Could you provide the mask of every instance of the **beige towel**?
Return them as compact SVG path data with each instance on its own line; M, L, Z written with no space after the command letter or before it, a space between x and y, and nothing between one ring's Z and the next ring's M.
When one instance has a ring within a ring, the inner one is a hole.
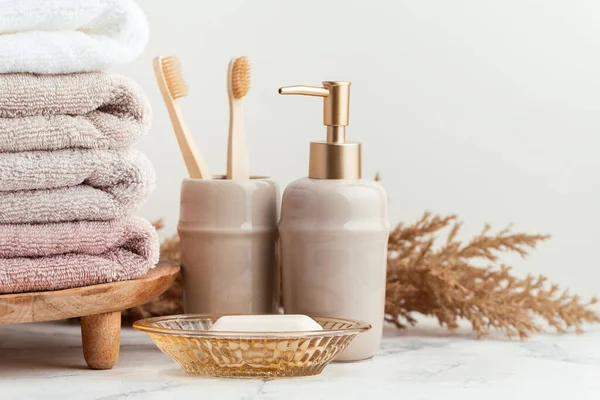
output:
M134 217L104 222L85 221L44 224L0 224L0 293L14 293L30 291L55 290L138 278L145 273L158 261L159 251L158 238L155 230L147 221Z
M140 153L132 151L88 150L69 150L14 153L0 153L0 223L40 223L85 220L108 220L128 215L144 202L154 188L154 173L150 162Z
M146 133L150 123L150 107L144 92L130 79L114 74L95 72L60 75L7 74L0 76L0 152L13 152L33 150L53 150L69 148L108 149L125 149Z

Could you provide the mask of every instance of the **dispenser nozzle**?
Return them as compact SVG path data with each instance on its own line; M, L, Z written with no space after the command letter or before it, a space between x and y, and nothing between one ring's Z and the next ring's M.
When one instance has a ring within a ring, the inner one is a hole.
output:
M310 96L329 97L329 90L325 88L321 87L303 86L290 86L288 87L281 87L279 90L279 94L286 95L305 95Z

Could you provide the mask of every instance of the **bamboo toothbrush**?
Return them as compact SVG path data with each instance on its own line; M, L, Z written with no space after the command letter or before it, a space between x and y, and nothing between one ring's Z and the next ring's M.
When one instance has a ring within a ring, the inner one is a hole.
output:
M183 78L180 62L178 58L174 56L156 57L153 62L156 78L163 98L169 113L182 155L184 159L190 178L205 179L212 179L204 158L197 147L190 132L186 126L180 109L176 100L188 95L188 88L186 83Z
M250 88L250 63L247 57L238 57L232 59L229 65L227 81L230 110L230 120L228 146L227 179L245 180L249 179L249 168L243 120L243 98L248 92Z

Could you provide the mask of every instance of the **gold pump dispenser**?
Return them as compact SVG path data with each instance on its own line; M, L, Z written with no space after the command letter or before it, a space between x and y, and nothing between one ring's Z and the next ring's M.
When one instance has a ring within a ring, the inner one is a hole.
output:
M324 124L327 128L327 140L323 142L310 142L309 178L316 179L360 179L362 175L361 166L361 147L360 143L345 142L345 128L349 122L350 82L338 81L324 81L323 87L297 86L283 87L279 89L279 94L286 95L302 95L324 97Z

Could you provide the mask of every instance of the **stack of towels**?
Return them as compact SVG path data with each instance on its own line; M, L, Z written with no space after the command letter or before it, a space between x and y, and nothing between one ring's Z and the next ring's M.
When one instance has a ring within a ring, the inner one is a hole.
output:
M154 266L158 258L158 240L154 228L146 221L131 215L148 197L154 187L154 174L148 159L130 147L149 130L150 108L144 92L130 79L101 71L115 64L129 61L141 53L148 39L148 24L140 8L131 0L2 0L0 6L0 293L12 293L70 288L137 278Z

